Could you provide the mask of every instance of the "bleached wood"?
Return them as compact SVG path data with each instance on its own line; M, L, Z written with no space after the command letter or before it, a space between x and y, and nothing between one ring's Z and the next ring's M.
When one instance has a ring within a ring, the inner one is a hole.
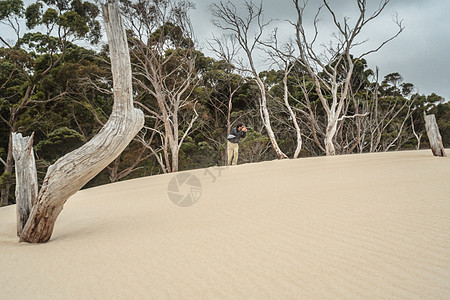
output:
M430 146L434 156L436 156L445 157L446 155L443 144L442 140L436 120L434 113L429 115L425 115L425 121L426 129L430 144Z
M333 155L340 154L336 151L335 142L339 124L345 117L345 106L351 86L351 80L354 69L354 62L360 60L370 54L378 51L387 43L398 36L404 29L401 20L393 19L398 28L397 33L388 38L373 48L361 54L357 57L353 57L351 53L354 47L360 44L360 35L367 24L377 18L391 0L382 0L379 7L372 13L368 12L367 0L356 0L359 10L359 16L353 24L349 23L350 18L345 17L340 21L328 2L323 0L323 5L318 10L313 20L313 27L308 29L312 29L312 38L306 31L307 27L304 22L305 12L308 1L294 0L298 18L295 24L296 38L299 54L298 60L304 67L314 82L316 93L321 105L327 116L327 122L324 139L324 143L326 155ZM318 24L320 17L320 12L323 8L327 10L333 20L334 27L337 31L338 38L335 44L330 43L330 47L326 48L324 52L319 52L315 44L320 40Z
M16 175L16 188L15 192L16 200L17 222L17 234L19 237L29 217L32 207L36 202L38 194L38 185L36 168L33 147L32 149L33 141L33 135L30 137L24 137L19 133L12 133L12 147L16 168L15 177Z
M260 114L267 133L271 142L273 148L279 160L280 159L287 159L288 157L280 148L276 139L276 137L271 125L270 116L267 103L267 99L266 88L258 73L254 69L253 75L255 76L255 80L260 90L260 96L259 100L260 104Z
M40 243L48 241L51 237L56 219L63 208L65 202L91 179L113 161L124 149L143 126L145 117L141 111L133 107L131 70L127 41L118 6L114 0L102 5L104 20L110 52L113 77L114 97L114 102L112 114L107 122L97 135L92 138L88 143L62 157L49 167L37 199L37 203L33 207L29 218L20 236L20 242Z
M273 149L279 159L285 159L289 157L283 152L279 146L274 132L271 125L271 120L267 102L267 88L256 69L255 58L255 46L262 43L262 37L264 29L271 22L264 22L263 15L262 3L258 6L249 1L244 4L248 13L244 18L240 17L233 4L229 2L220 1L219 4L212 4L213 16L217 19L213 21L216 26L223 30L232 32L243 50L247 58L248 66L243 66L240 60L237 64L240 71L248 72L252 75L260 91L259 100L259 106L261 119L267 133ZM254 26L256 30L254 34L251 30ZM253 36L252 39L248 37ZM224 53L222 56L226 56Z
M284 103L286 107L288 110L290 117L292 120L296 133L296 148L294 152L293 158L295 159L299 157L301 149L302 149L302 143L301 130L297 120L297 118L289 102L288 80L289 73L292 68L291 66L286 65L284 71L283 81L284 93L283 97Z

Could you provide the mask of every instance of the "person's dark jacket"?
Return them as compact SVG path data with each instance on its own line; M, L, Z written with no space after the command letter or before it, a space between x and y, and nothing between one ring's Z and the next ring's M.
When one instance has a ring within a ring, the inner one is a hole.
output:
M241 138L245 138L246 134L247 133L241 130L239 132L235 126L231 131L230 135L229 136L228 140L233 143L238 143ZM232 136L234 137L231 137Z

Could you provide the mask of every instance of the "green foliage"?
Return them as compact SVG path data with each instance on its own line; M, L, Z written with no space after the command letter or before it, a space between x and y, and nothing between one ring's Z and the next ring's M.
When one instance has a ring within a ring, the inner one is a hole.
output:
M58 38L56 37L49 37L45 34L38 32L35 33L27 33L22 36L16 43L16 47L21 47L22 49L25 45L29 49L36 52L40 54L44 53L48 53L50 49L54 49L61 52L62 46Z
M84 137L74 130L66 127L62 127L55 130L48 135L46 139L40 141L36 146L36 150L39 156L49 161L54 161L58 158L71 151L81 146L85 141Z
M43 4L39 2L34 3L28 6L25 12L26 22L26 24L29 29L33 29L40 24L41 24L41 18L43 6Z
M14 193L12 192L15 181L15 177L14 173L7 172L3 172L2 176L1 174L0 177L0 189L8 189L9 186L9 188L8 193L9 191L8 203L15 203L13 196Z
M190 39L185 37L182 28L170 22L167 22L152 33L150 37L150 43L167 43L183 48L188 48L193 46L193 41Z
M47 26L49 26L58 22L58 13L55 9L51 8L50 8L43 14L42 19L42 23L46 25Z
M13 173L5 172L1 175L0 176L0 188L3 188L5 185L10 184L14 182L14 175Z
M447 103L442 103L438 104L432 112L435 113L440 133L441 134L443 143L446 148L450 147L450 102L445 102Z
M86 35L89 30L89 28L86 23L85 21L77 12L73 11L69 11L61 15L59 21L59 25L60 25L64 28L70 32L72 32L78 37L82 37Z
M399 73L395 72L396 73L391 73L386 75L380 86L380 89L383 95L390 96L394 96L392 97L399 96L406 97L410 95L414 89L414 85L411 83L403 83L403 77Z
M215 60L209 57L206 57L203 53L199 51L195 51L196 55L195 60L195 65L197 72L205 73L213 67Z
M283 73L281 70L277 71L273 70L267 71L261 71L259 75L264 82L270 87L280 83L282 81L283 77Z
M255 162L265 160L267 157L267 150L270 149L270 142L268 137L256 131L248 131L246 137L240 141L239 146L239 160L246 163L251 162Z
M26 24L29 29L33 29L41 25L45 26L48 32L52 32L52 29L57 28L59 37L66 39L72 36L76 38L86 38L93 44L98 43L100 36L100 24L96 19L99 14L99 10L97 6L91 3L78 0L69 1L65 0L51 1L45 1L45 3L50 6L44 13L43 10L43 4L39 1L28 6L25 11ZM54 47L48 47L51 49ZM56 8L50 7L55 6Z
M4 117L9 116L11 109L16 105L26 89L26 84L28 77L26 70L32 66L31 57L26 51L19 49L20 50L12 49L0 48L0 84L3 88L0 92L0 111Z
M187 152L191 151L196 148L196 145L191 137L188 136L183 143L180 148L183 152Z
M0 3L0 20L3 20L14 15L18 17L22 17L24 12L24 6L23 1L19 0L2 0Z
M189 155L185 152L182 149L179 153L179 169L182 170L188 170L193 169L196 167L196 163L194 161L193 156Z
M209 145L206 141L202 141L200 142L199 142L197 146L200 151L213 151L214 149L213 147Z

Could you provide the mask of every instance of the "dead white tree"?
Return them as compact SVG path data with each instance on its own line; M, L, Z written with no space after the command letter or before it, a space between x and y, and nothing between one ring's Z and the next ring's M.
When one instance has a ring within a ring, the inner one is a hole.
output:
M359 137L357 140L357 146L358 152L376 152L387 151L393 148L398 151L408 140L414 137L420 140L414 130L414 123L412 118L416 103L416 97L414 96L409 99L403 96L393 97L384 95L380 99L378 75L379 71L377 67L375 74L375 82L365 88L364 95L364 99L357 98L352 96L353 101L355 101L355 108L360 106L360 112L369 116L359 119L356 133ZM411 124L409 126L409 120L411 120Z
M241 48L244 52L248 63L248 68L242 65L241 69L250 73L253 77L260 91L259 101L261 118L268 135L273 148L278 158L281 159L288 158L286 154L280 149L271 125L270 116L267 103L267 89L256 68L256 64L254 59L255 51L261 40L264 30L270 22L263 21L263 13L262 2L258 7L252 2L246 1L244 3L247 13L245 17L240 16L236 7L233 3L229 1L225 3L221 0L218 4L212 4L212 13L215 18L214 25L226 32L231 32L232 36L237 40ZM253 29L256 25L255 32L253 35Z
M446 155L443 144L442 140L436 120L434 113L429 115L425 115L425 121L426 129L430 144L430 147L432 151L434 156L446 157Z
M307 26L304 19L306 6L308 1L293 0L298 16L297 22L293 24L296 31L296 37L299 53L299 61L304 65L314 82L316 91L327 117L327 121L324 142L327 155L336 155L334 140L339 122L347 118L342 114L347 99L355 62L372 53L376 52L402 32L404 28L397 18L393 20L398 27L397 32L376 47L363 53L357 57L352 57L350 52L357 46L365 43L358 40L363 29L370 22L377 18L391 0L382 0L378 8L372 13L367 12L367 0L356 0L359 15L354 24L350 24L350 18L345 16L341 22L327 0L323 0L313 20L312 39L306 31ZM318 25L320 13L323 8L328 11L336 30L335 37L335 42L326 47L324 52L320 52L316 47L319 33Z
M123 2L124 19L129 30L129 40L133 71L133 79L137 88L146 93L148 99L143 99L138 102L139 106L143 109L147 119L160 123L161 128L144 127L150 131L156 131L160 138L163 156L155 155L164 173L179 171L179 154L181 146L191 131L198 116L196 108L197 102L192 95L199 79L197 75L195 63L197 54L194 43L195 37L188 13L193 6L191 2L183 0L179 1L169 0L142 0L137 3ZM144 143L154 154L159 151L152 145Z
M38 192L38 185L36 168L33 147L32 149L33 141L33 135L30 137L24 137L19 133L13 133L13 156L17 166L15 174L16 178L16 194L17 234L19 237L29 217L32 208L36 203Z
M209 101L216 109L216 111L220 111L226 118L226 132L225 139L231 132L232 123L231 118L234 97L240 88L244 85L245 81L242 75L233 65L239 51L237 42L232 35L225 35L220 38L215 37L210 41L208 41L211 51L213 51L225 65L223 70L216 72L219 78L214 82L210 82L211 90L219 94L221 98L226 98L228 103L223 103L218 97L210 96ZM224 156L224 163L226 163L228 158L228 152L225 147ZM221 83L226 87L222 93L219 92L220 88L219 87ZM213 132L214 130L207 130L206 132ZM224 140L219 140L222 145ZM209 140L213 140L211 138L207 137Z
M68 198L74 194L118 156L142 127L144 122L144 114L133 106L132 82L130 61L127 41L118 6L115 1L110 1L102 5L104 21L109 45L113 75L114 101L112 113L108 121L96 136L83 146L67 154L59 159L52 165L48 169L35 203L33 204L29 215L23 228L19 233L20 242L40 243L47 242L51 237L56 220ZM21 141L19 134L15 134L16 162L16 172L21 173L29 167L23 163L21 157L25 156L31 157L31 145L28 139ZM34 184L36 176L31 172L26 171L33 179L27 178L17 183L17 190L30 190L20 194L33 194Z
M295 61L294 54L295 50L291 42L286 43L282 46L279 45L278 37L277 35L278 29L275 29L271 36L271 40L267 42L260 42L265 48L266 52L273 62L283 74L282 84L283 92L283 99L284 105L288 113L296 134L296 146L293 157L294 159L299 157L300 152L302 148L302 138L301 129L298 121L297 116L292 107L289 100L295 100L289 91L288 80L291 72L295 66Z

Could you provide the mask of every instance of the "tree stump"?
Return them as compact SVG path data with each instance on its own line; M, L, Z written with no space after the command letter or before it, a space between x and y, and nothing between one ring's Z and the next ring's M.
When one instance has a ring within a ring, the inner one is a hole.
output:
M16 189L15 193L16 199L17 223L17 234L19 237L29 217L33 205L36 204L38 193L38 186L37 175L33 147L32 149L34 133L31 137L22 137L22 134L18 133L12 133L13 146L12 149L16 167L15 177L16 175Z
M426 129L430 144L430 146L434 156L436 156L445 157L446 155L443 144L442 140L436 120L435 116L436 115L433 114L429 115L425 115L425 121Z
M109 1L104 6L102 4L104 21L109 45L113 78L114 102L112 114L107 122L97 135L84 145L60 158L52 165L48 169L41 188L38 194L36 203L32 207L29 218L19 235L21 242L40 243L47 242L51 237L56 220L66 201L96 175L120 155L120 154L144 125L144 116L142 111L134 108L133 103L131 68L127 40L118 5L115 1ZM22 182L18 181L17 188L27 190L23 185L31 185L26 179ZM19 162L16 166L16 172L22 173L23 166ZM24 152L29 151L30 147L21 147L18 142L17 148ZM25 154L18 153L18 158Z

